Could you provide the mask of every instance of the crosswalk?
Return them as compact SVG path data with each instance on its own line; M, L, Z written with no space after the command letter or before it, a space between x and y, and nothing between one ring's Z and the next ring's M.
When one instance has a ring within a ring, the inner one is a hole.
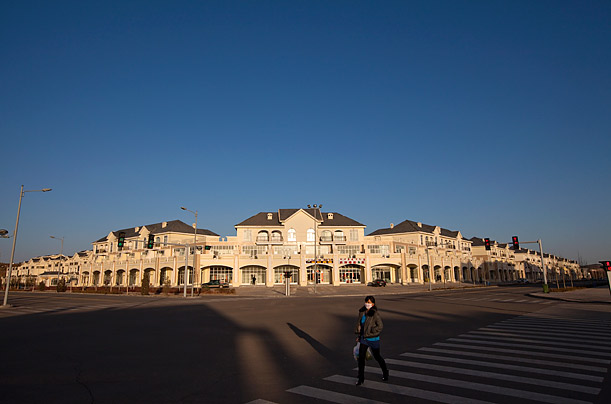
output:
M361 387L354 386L356 369L345 375L336 374L324 378L314 385L299 385L287 390L289 402L310 403L321 401L337 403L389 403L412 402L467 403L511 403L519 401L561 404L583 404L596 402L611 364L611 322L607 310L588 310L560 304L553 307L542 308L538 311L485 326L401 355L397 358L385 358L390 370L390 382L381 382L381 371L376 364L366 367L366 381ZM260 398L250 404L275 404Z

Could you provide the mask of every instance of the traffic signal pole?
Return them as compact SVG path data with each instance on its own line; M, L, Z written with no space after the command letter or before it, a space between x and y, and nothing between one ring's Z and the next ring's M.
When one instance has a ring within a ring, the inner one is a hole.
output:
M543 250L542 247L542 243L541 239L536 240L538 241L532 241L522 242L522 241L519 243L526 244L538 244L539 246L541 258L541 264L543 275L543 290L545 293L549 293L549 287L547 281L547 276L545 263ZM517 237L513 241L517 242Z

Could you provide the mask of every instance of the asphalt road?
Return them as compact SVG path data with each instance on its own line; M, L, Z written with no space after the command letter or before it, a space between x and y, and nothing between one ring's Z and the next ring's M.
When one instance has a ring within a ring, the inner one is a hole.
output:
M611 384L608 374L611 357L611 308L607 305L559 302L526 296L538 287L518 287L447 291L377 296L377 304L385 323L381 348L391 370L390 382L382 383L376 362L368 363L365 385L354 387L356 372L352 351L356 316L365 296L245 297L208 296L198 299L128 296L100 296L39 293L11 293L11 308L0 310L0 403L311 403L325 401L345 403L494 402L611 403Z

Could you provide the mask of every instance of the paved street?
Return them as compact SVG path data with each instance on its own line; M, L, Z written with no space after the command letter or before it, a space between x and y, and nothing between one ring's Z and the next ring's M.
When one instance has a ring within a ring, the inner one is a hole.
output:
M537 297L540 287L522 286L432 291L414 289L402 294L403 288L346 288L336 295L321 287L315 296L303 290L288 299L275 291L243 290L236 296L208 296L188 300L172 297L106 296L11 292L11 308L0 310L0 341L3 351L0 372L0 401L11 403L109 403L124 402L185 403L213 402L236 403L311 403L323 401L343 403L375 403L424 402L467 403L488 402L605 403L611 401L611 385L608 375L611 359L611 305L605 301L607 290L600 288L579 292L595 303L573 302ZM368 363L365 385L354 387L356 372L352 354L354 322L365 293L375 294L385 325L381 349L391 371L391 381L383 384L376 362Z

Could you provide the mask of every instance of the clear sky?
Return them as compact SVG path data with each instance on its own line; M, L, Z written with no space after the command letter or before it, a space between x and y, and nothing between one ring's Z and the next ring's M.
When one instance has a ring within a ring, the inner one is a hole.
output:
M61 244L48 236L65 237L64 253L70 254L85 249L112 230L177 219L192 223L194 215L180 210L180 205L199 212L199 225L224 236L235 234L234 225L259 212L323 203L323 211L339 212L367 225L366 233L409 219L503 242L517 234L523 241L542 239L545 252L590 262L611 258L611 168L611 1L493 1L52 1L4 0L0 10L0 122L2 170L0 177L0 227L13 232L21 183L29 190L51 187L50 193L27 193L23 199L15 261L58 252ZM9 262L12 240L0 238L0 261Z

